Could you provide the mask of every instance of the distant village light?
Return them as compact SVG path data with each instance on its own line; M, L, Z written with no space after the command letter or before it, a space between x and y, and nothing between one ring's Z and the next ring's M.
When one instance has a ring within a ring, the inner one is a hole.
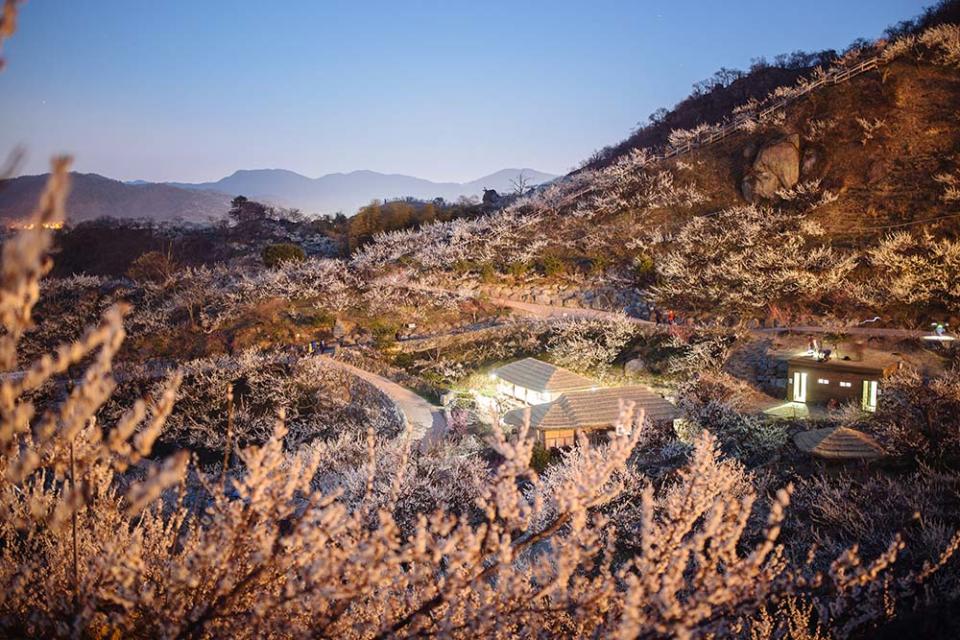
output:
M34 223L29 223L13 222L7 225L9 230L32 230L38 226ZM40 228L47 230L57 230L62 229L64 225L63 222L45 222L40 224Z

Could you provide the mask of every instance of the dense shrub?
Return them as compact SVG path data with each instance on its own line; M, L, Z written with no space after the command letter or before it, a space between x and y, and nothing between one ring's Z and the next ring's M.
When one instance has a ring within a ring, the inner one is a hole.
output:
M532 449L530 461L530 466L538 473L542 473L546 470L552 459L551 451L546 448L538 439Z
M954 370L940 376L925 376L912 369L905 369L884 383L882 396L877 411L872 420L866 423L865 428L872 430L892 453L909 456L928 462L937 461L960 465L960 375Z
M279 243L269 245L262 250L262 260L267 267L274 268L285 262L295 262L302 261L307 257L304 251L300 246L290 243Z
M507 273L515 278L521 278L527 274L530 268L529 264L517 261L510 263L507 267Z
M497 278L496 272L492 263L487 261L480 264L478 272L481 282L488 284L495 282Z
M395 342L397 333L400 327L394 322L386 320L376 320L370 324L370 329L376 346L381 349L387 347Z
M686 442L690 442L698 428L712 433L726 453L748 462L754 463L763 462L780 451L788 444L788 432L784 425L768 417L744 411L742 394L749 393L748 386L724 374L712 373L699 376L681 386L678 392L680 409L686 421L678 433Z
M172 276L177 267L169 254L158 251L150 251L143 254L133 261L127 271L127 276L138 282L151 282L161 284L168 281Z
M655 263L653 257L644 253L634 257L634 277L638 286L645 286L651 284L656 276L656 272Z
M544 256L539 262L539 268L543 275L547 277L551 277L563 274L565 271L565 264L561 259L555 256Z

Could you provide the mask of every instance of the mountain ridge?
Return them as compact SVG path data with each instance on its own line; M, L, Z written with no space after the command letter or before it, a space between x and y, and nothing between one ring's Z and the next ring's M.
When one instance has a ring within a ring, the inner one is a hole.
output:
M230 195L210 191L191 191L160 183L126 183L94 173L71 172L71 191L67 200L68 222L75 223L102 217L149 219L158 222L178 221L205 222L223 215L229 206ZM0 180L0 219L17 220L30 215L49 174L38 174Z
M369 170L329 174L314 179L286 169L241 169L217 181L201 183L151 182L142 180L120 181L94 173L72 173L73 186L67 204L69 222L76 223L101 217L145 219L161 222L181 220L200 223L224 217L233 196L241 195L273 205L300 209L308 214L328 214L343 212L350 215L374 199L393 199L406 197L455 200L461 196L479 196L485 187L502 192L512 190L511 181L522 173L531 185L550 181L557 176L529 169L507 168L466 183L440 183L401 174L385 174ZM44 186L47 174L21 176L0 181L0 219L17 220L29 215Z
M283 206L301 209L309 213L350 213L374 199L390 199L406 197L429 199L440 197L452 201L461 196L479 196L485 188L501 192L512 190L512 184L522 173L532 186L551 181L559 176L527 168L506 168L467 182L438 182L398 173L384 173L365 169L327 174L314 178L283 168L240 169L220 180L200 183L178 182L162 183L184 189L213 191L265 200Z

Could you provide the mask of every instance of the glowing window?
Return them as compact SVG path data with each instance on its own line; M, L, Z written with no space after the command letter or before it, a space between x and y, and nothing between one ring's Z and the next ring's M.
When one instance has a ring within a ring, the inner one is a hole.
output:
M842 381L838 383L840 387L849 388L853 387L851 382L846 382Z
M817 384L825 384L823 385L829 384L829 380L827 379L822 378L818 378L817 382L819 383Z

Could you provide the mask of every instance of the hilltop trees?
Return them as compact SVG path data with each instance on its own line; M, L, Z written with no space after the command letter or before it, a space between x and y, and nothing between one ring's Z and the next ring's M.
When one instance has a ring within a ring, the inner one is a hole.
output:
M462 218L474 217L481 214L481 208L477 203L463 202L449 204L440 199L425 201L409 198L385 202L375 201L362 208L346 222L347 245L351 254L369 243L379 234L412 229L438 221L447 221Z
M250 225L256 224L267 218L270 212L270 208L265 205L255 201L252 201L242 195L234 198L231 203L231 207L227 213L229 219L235 224L239 226Z

